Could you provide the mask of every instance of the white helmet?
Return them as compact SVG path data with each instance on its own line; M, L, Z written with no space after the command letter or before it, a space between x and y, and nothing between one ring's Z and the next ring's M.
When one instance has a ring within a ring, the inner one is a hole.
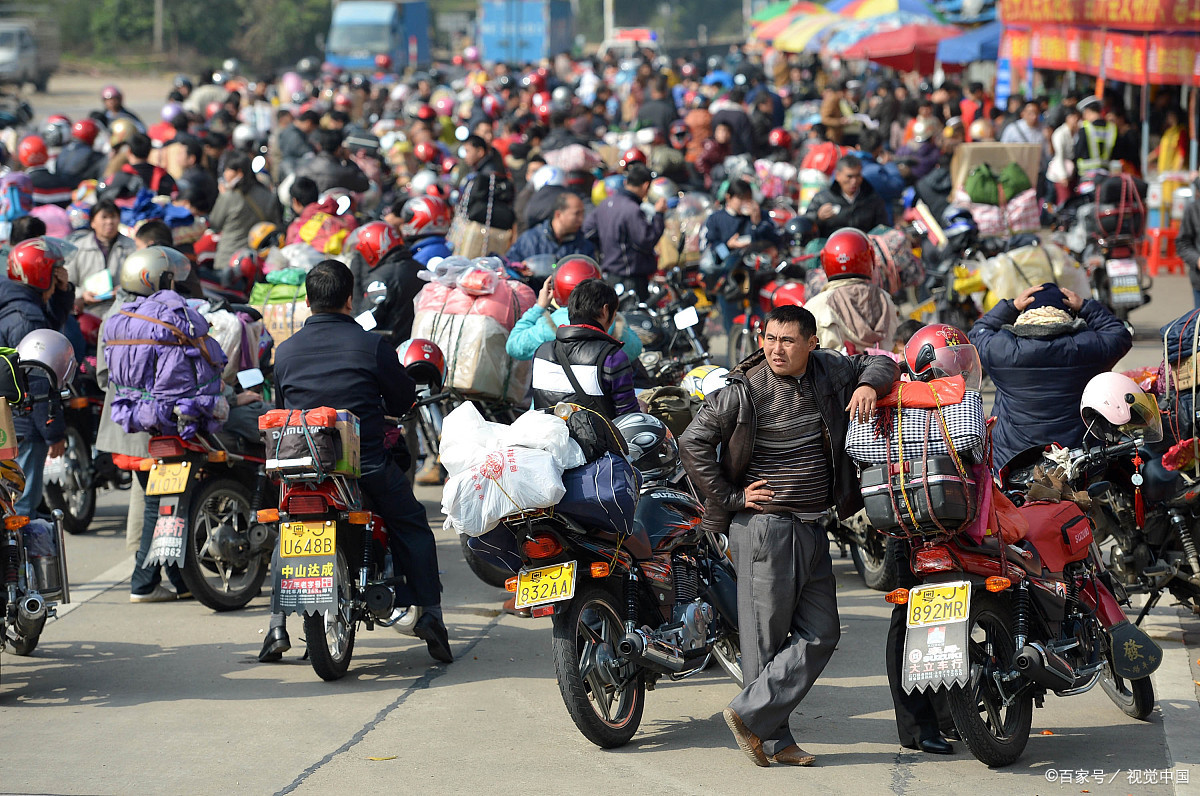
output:
M567 183L566 173L558 167L550 165L543 165L532 175L531 182L535 191L541 190L544 186L551 185L565 187Z
M64 389L73 379L77 365L74 349L65 336L58 332L48 329L38 329L27 334L18 344L16 349L21 362L39 366L53 379L52 390Z
M411 195L425 195L428 189L432 186L438 184L439 180L438 175L433 171L429 169L422 169L413 175L410 181L409 191Z
M729 370L723 367L712 365L702 365L694 368L684 376L681 385L692 397L698 400L702 400L726 386Z
M1093 377L1087 384L1081 397L1080 407L1081 415L1089 433L1101 438L1115 436L1119 437L1140 436L1146 442L1157 442L1163 439L1161 416L1156 399L1147 393L1132 379L1120 373L1106 372Z
M245 151L252 147L257 138L257 134L254 128L249 124L244 122L238 124L234 129L232 133L233 145L235 149L241 150Z
M184 255L176 250L161 246L152 246L132 253L121 265L119 275L119 283L122 289L135 295L148 296L162 289L174 289L174 283L184 281L190 272L190 263Z

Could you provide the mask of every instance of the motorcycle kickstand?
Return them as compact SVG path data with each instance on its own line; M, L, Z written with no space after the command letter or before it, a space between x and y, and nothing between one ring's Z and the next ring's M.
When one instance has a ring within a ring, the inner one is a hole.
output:
M1139 626L1144 619L1157 603L1163 594L1162 589L1152 593L1147 599L1146 603L1141 610L1135 620L1134 625Z

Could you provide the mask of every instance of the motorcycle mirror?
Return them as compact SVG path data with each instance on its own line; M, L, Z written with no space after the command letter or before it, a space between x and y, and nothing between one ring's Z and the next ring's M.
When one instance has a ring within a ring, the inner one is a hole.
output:
M252 171L257 174L260 174L266 171L266 159L261 154L252 160Z
M374 306L378 306L384 303L387 297L387 285L382 281L373 281L368 286L365 296L369 304Z
M1101 481L1088 485L1087 492L1091 498L1098 498L1110 489L1111 484L1107 481Z
M614 286L614 291L618 297L622 295L625 291L625 286L622 282L617 282Z
M343 195L338 197L336 206L337 208L337 215L344 215L350 209L352 202L351 197Z

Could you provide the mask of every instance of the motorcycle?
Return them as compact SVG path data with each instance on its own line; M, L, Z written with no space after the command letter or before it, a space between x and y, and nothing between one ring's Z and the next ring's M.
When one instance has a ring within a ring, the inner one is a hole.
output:
M736 579L725 536L700 530L702 506L692 495L649 481L642 488L631 535L622 537L582 525L561 513L534 511L511 515L503 525L517 538L522 564L519 572L506 583L517 609L528 609L534 617L553 617L553 651L558 684L569 714L582 734L599 747L614 748L628 743L640 725L646 695L664 675L674 681L698 674L713 658L740 687L742 680L737 626Z
M803 305L807 295L805 280L810 268L817 265L816 255L803 255L785 258L772 268L767 254L757 252L744 255L742 262L726 279L726 286L735 290L741 312L732 319L733 326L728 337L728 360L730 368L742 361L759 347L758 342L762 332L763 317L774 308L784 304Z
M259 594L275 539L269 525L255 521L255 510L262 505L267 485L264 456L235 452L217 436L198 434L190 440L180 435L154 436L149 443L150 470L145 495L161 498L160 511L146 563L177 564L188 588L199 602L216 612L242 608ZM181 428L186 418L179 418Z
M709 364L708 341L704 331L705 316L698 308L700 299L695 290L689 287L683 268L670 269L662 278L651 283L648 301L640 301L636 293L620 281L614 286L622 303L623 318L643 342L644 350L639 359L648 374L647 383L636 385L642 387L676 384L687 371L699 364Z

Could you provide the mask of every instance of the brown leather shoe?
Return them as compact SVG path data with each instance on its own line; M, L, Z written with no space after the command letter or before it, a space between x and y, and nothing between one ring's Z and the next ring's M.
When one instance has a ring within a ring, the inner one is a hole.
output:
M771 764L763 750L763 742L747 728L738 715L732 708L726 708L723 712L724 718L740 748L746 753L757 766L767 767Z
M815 761L815 755L808 753L795 744L792 744L770 757L770 761L786 765L799 766L811 766Z

